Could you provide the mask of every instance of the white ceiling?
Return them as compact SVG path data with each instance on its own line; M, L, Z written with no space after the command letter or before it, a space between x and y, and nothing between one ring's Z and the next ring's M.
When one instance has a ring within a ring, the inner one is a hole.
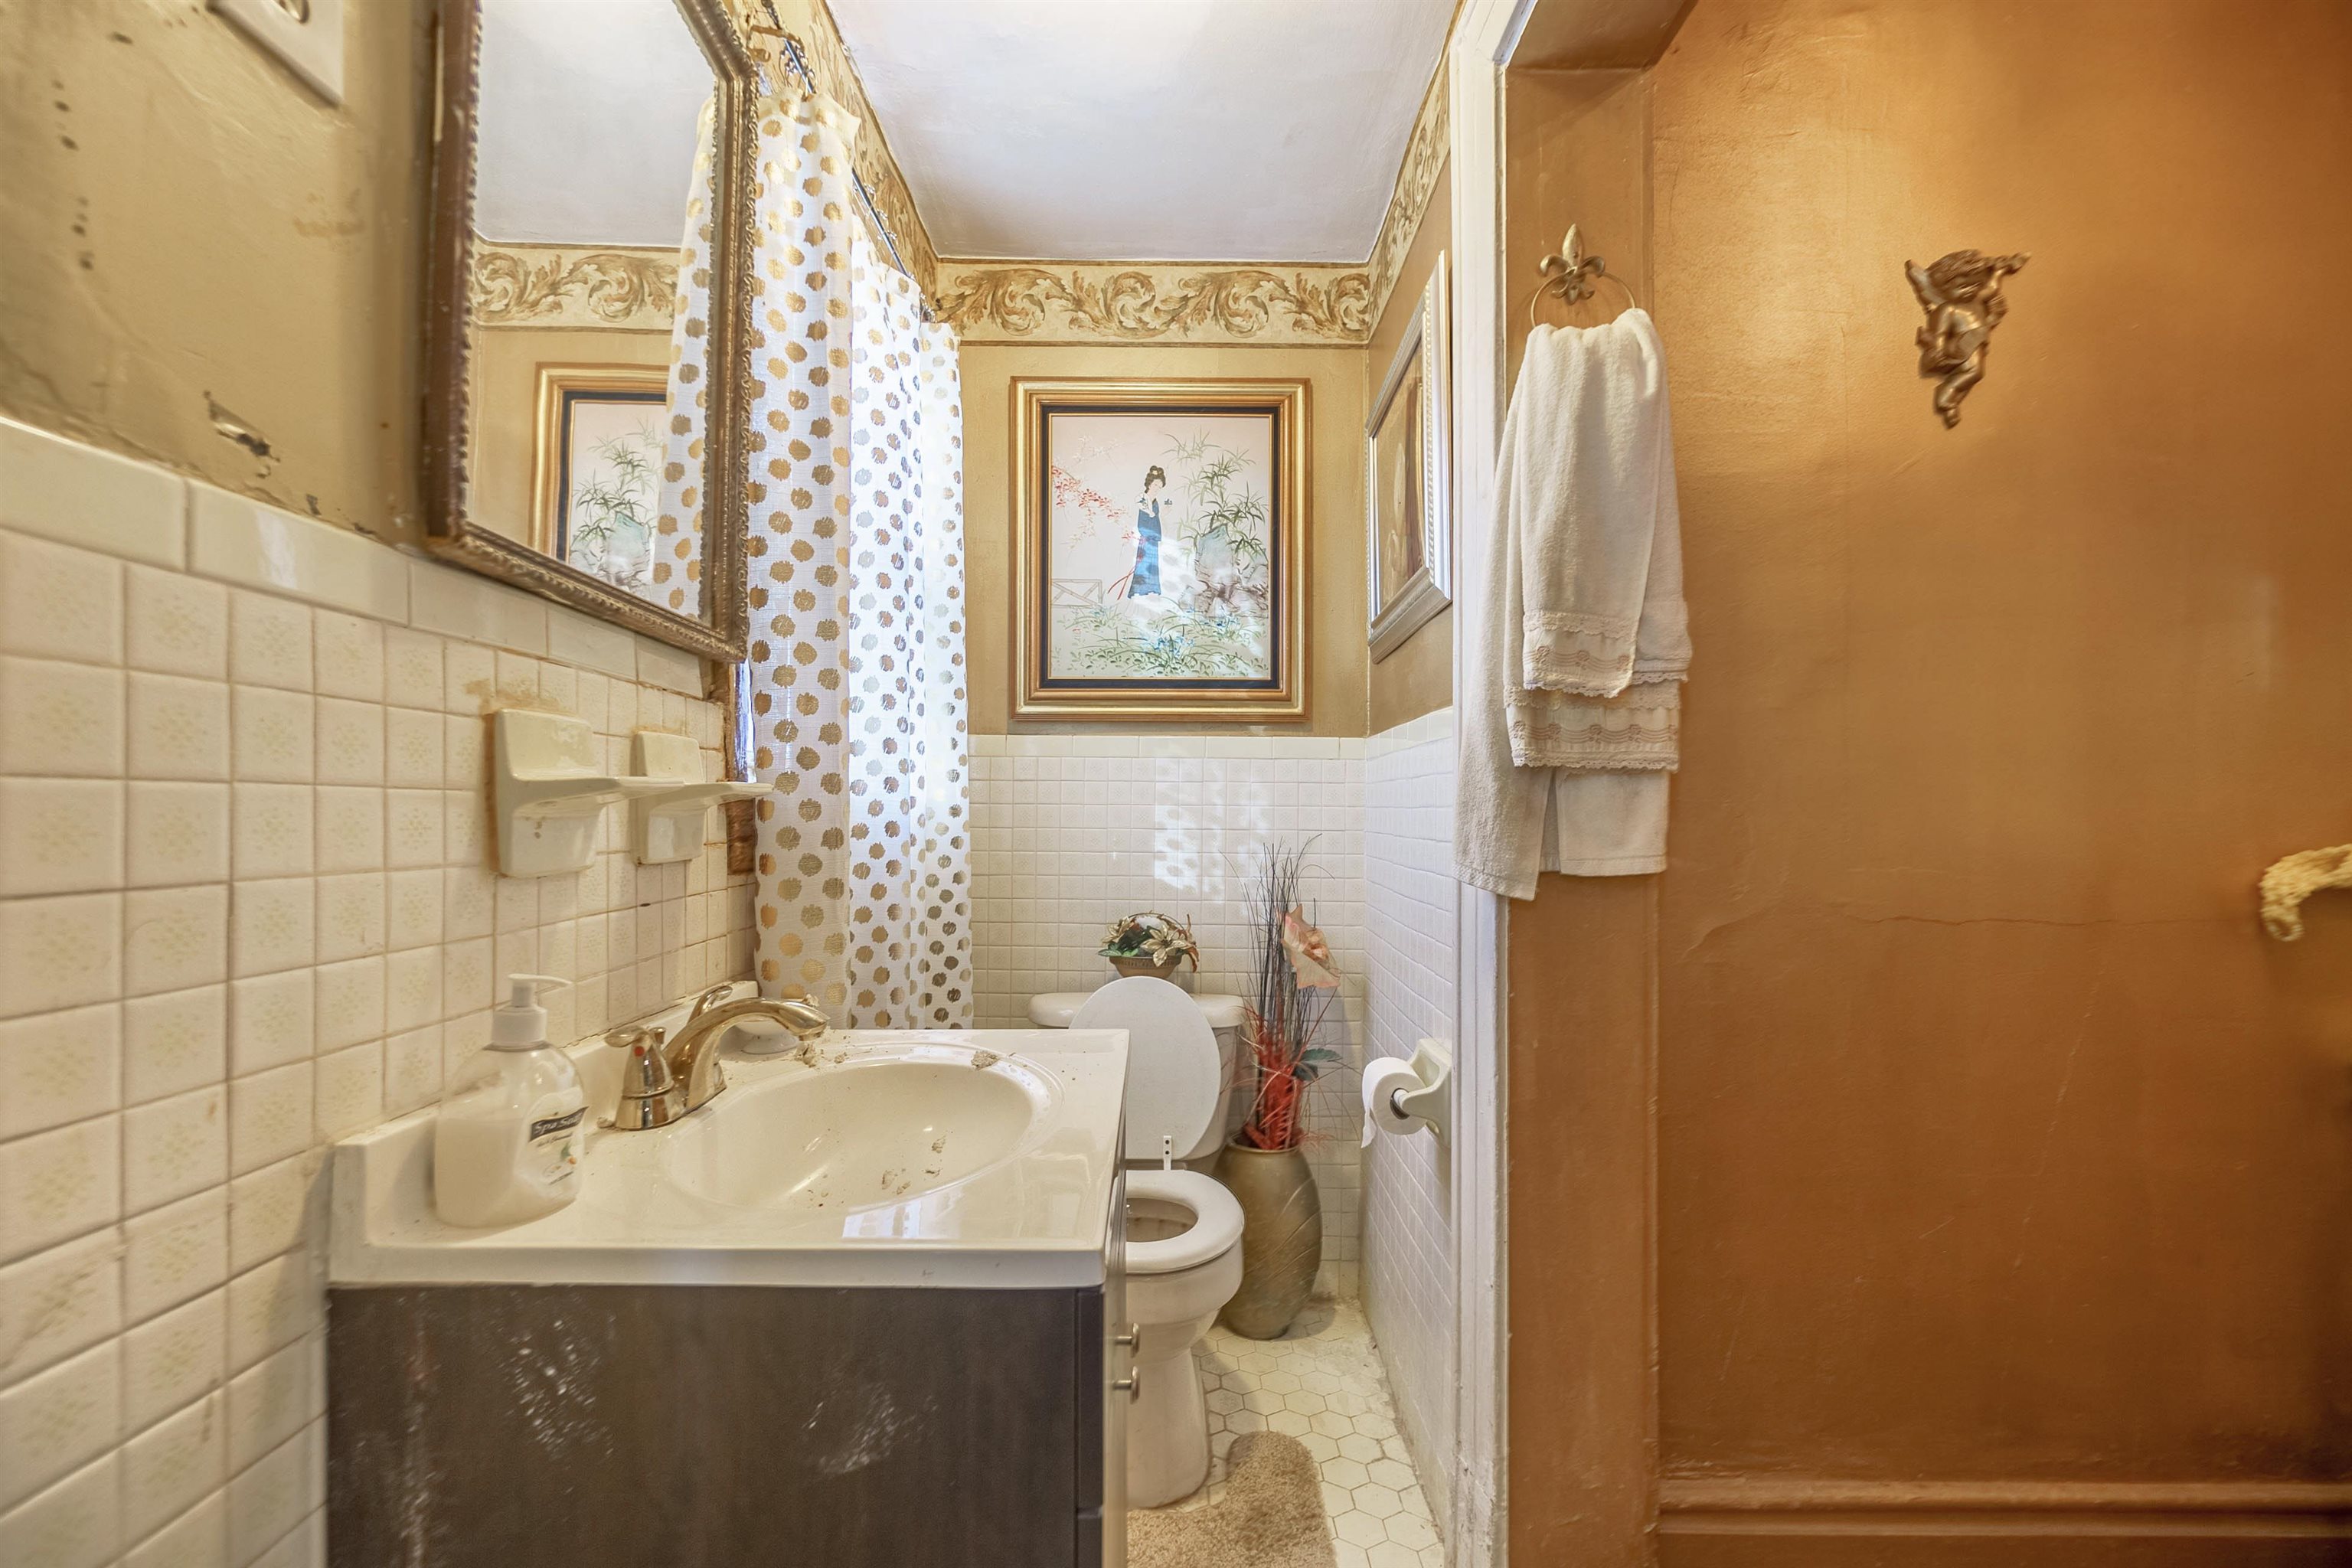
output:
M831 7L937 250L945 256L1099 259L1363 261L1385 211L1417 106L1440 58L1454 0L831 0Z
M711 89L712 72L672 0L484 0L480 50L481 94L475 227L497 241L675 247L681 241L700 107Z

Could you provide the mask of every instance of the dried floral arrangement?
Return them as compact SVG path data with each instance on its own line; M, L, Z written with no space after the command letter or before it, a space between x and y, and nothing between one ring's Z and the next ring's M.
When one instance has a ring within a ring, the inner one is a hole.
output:
M1123 917L1111 924L1099 954L1108 958L1139 960L1171 971L1188 959L1197 972L1200 955L1198 944L1188 922L1158 911L1145 911Z
M1307 1089L1323 1072L1341 1064L1340 1053L1318 1042L1338 999L1339 981L1324 935L1307 919L1298 890L1307 847L1260 846L1251 872L1255 884L1256 979L1255 997L1244 1004L1254 1088L1238 1142L1247 1147L1271 1151L1294 1150L1304 1142L1303 1103Z

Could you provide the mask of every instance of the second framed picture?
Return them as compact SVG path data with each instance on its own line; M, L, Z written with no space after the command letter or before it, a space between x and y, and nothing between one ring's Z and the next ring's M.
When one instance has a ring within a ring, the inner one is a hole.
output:
M1448 412L1446 392L1448 364L1446 260L1442 253L1433 265L1417 311L1391 363L1365 426L1370 656L1377 663L1451 602L1452 574Z
M1017 652L1014 717L1150 721L1286 722L1307 720L1305 604L1308 387L1303 380L1022 380L1013 382Z

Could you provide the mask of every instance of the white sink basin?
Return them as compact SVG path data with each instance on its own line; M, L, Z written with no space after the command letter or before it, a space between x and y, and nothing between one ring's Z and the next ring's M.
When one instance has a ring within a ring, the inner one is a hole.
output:
M667 1137L661 1164L669 1180L696 1197L733 1206L842 1211L895 1203L961 1182L1014 1155L1052 1112L1056 1100L1054 1082L1025 1062L964 1048L911 1046L870 1051L797 1075L731 1089Z
M1038 1030L833 1032L808 1047L750 1056L740 1030L725 1043L726 1089L677 1124L646 1131L591 1131L582 1154L580 1197L566 1208L520 1226L470 1229L444 1225L432 1204L433 1110L418 1111L340 1142L334 1152L329 1278L334 1285L479 1283L1066 1286L1099 1282L1118 1234L1110 1222L1119 1163L1127 1048L1125 1031ZM591 1038L570 1047L595 1120L608 1114L618 1082L621 1054ZM641 1020L674 1031L685 1024L688 1001Z

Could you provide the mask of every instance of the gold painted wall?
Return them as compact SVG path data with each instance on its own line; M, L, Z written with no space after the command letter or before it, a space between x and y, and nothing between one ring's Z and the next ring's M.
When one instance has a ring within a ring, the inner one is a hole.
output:
M392 539L417 539L418 314L427 147L419 107L429 101L426 6L395 0L350 0L344 104L331 108L198 0L8 0L0 14L0 411L35 425L165 464L229 489ZM263 458L216 428L215 408L269 447Z
M1512 79L1507 100L1513 289L1572 217L1656 312L1670 360L1694 642L1667 873L1646 879L1552 879L1509 915L1509 1102L1510 1152L1512 1561L1675 1568L2245 1568L2338 1561L2352 1394L2344 1243L2352 1184L2346 1104L2352 904L2319 900L2302 942L2270 942L2254 921L2253 879L2277 855L2345 838L2352 786L2352 481L2342 459L2352 333L2324 258L2352 247L2352 11L2335 0L2023 4L1996 0L1699 0L1654 69ZM1912 339L1921 319L1901 266L1965 247L2032 253L1958 429L1936 420Z
M537 445L538 370L542 363L667 365L670 355L670 331L585 328L490 328L477 331L471 401L473 481L467 500L470 517L509 537L529 542L532 525L532 500Z
M1009 730L1013 652L1011 568L1013 518L1009 463L1011 382L1016 376L1302 377L1310 382L1308 622L1310 723L1258 727L1263 732L1356 737L1366 733L1366 660L1363 525L1360 456L1365 352L1360 346L1258 348L1142 344L1047 345L967 344L961 353L971 731L1002 734ZM1111 726L1024 723L1024 731L1198 729L1187 725Z
M1452 703L1454 610L1449 606L1425 623L1385 658L1370 665L1369 672L1369 731L1376 734L1423 714L1447 707ZM1394 289L1369 342L1366 368L1366 414L1379 392L1397 348L1418 310L1421 294L1436 258L1450 244L1450 173L1441 170L1434 181L1422 221L1399 266Z

